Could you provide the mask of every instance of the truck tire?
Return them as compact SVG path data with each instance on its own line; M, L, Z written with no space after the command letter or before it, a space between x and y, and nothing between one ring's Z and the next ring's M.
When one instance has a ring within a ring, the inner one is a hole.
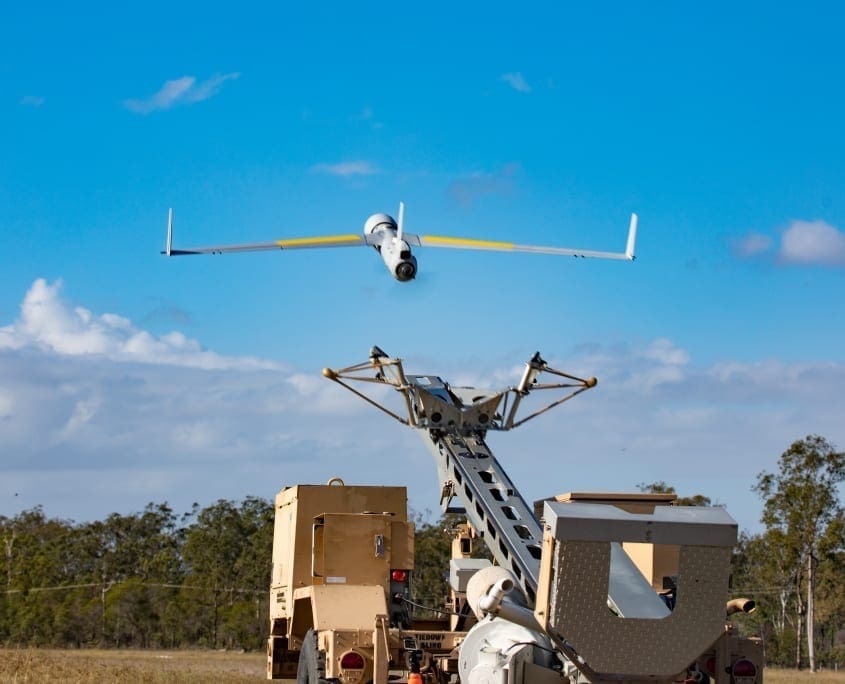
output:
M338 679L327 679L325 675L325 652L318 648L317 632L310 628L304 637L301 649L297 671L297 684L337 684Z

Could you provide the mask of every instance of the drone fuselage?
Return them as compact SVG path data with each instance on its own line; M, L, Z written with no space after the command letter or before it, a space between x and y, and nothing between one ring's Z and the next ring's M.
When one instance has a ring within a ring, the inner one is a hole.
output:
M406 282L414 279L417 271L417 262L407 241L403 239L396 221L390 215L379 213L369 217L364 226L364 233L366 241L373 246L380 255L388 270L395 279L401 282Z

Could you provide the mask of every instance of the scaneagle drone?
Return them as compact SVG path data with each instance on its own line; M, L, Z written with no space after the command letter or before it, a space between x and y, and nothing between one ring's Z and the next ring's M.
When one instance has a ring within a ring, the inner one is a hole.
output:
M410 234L403 230L404 203L399 204L398 222L392 217L383 213L372 214L365 223L362 234L351 234L281 239L270 242L250 243L176 249L172 247L173 229L173 211L169 209L166 245L162 254L169 256L257 251L356 246L371 246L379 253L388 270L397 281L405 282L414 279L417 272L417 260L412 254L411 247L431 247L550 254L567 256L625 260L633 261L637 226L637 214L631 214L626 250L622 253L554 247L524 245L508 242L455 237Z

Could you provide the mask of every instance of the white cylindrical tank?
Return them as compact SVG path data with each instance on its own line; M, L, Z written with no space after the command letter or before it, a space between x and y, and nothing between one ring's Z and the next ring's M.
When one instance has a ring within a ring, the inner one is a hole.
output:
M491 594L491 590L501 599L506 593L511 602L521 606L526 606L525 598L514 575L509 571L499 566L489 566L474 573L468 582L466 591L468 604L479 619L483 618L487 610L481 607L482 599Z
M507 684L514 681L515 672L512 670L520 659L527 658L533 661L535 656L533 645L543 638L537 633L505 620L488 618L473 626L460 646L459 659L459 674L462 684Z
M524 663L528 662L554 671L565 681L578 681L570 676L578 670L562 658L558 659L551 641L539 626L513 574L500 566L491 566L479 570L470 578L466 588L467 600L480 621L471 628L459 649L458 670L462 684L531 684L523 681Z

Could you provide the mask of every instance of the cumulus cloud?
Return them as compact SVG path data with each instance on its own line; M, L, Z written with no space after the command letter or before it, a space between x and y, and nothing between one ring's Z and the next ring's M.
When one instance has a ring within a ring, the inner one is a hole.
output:
M153 112L166 110L178 105L191 104L206 100L217 94L225 82L239 78L240 73L235 72L224 74L219 74L199 83L196 77L191 75L172 80L167 80L157 92L145 98L124 100L123 104L128 110L141 114L148 114Z
M311 167L311 172L336 176L347 177L361 175L373 175L379 172L376 166L370 162L361 160L332 163L321 163Z
M177 510L189 510L191 503L255 494L269 498L285 484L324 482L336 474L352 482L406 485L416 510L436 509L439 491L433 464L417 436L317 374L272 361L215 354L178 331L156 336L118 313L98 313L63 300L60 284L37 280L25 295L17 318L0 329L0 515L14 514L24 507L44 503L49 514L82 520L141 509L149 501L168 501ZM778 455L794 440L810 433L822 434L841 448L845 443L844 364L834 362L726 361L704 366L675 341L661 338L639 343L609 345L589 343L547 359L550 365L573 375L600 379L596 387L512 433L488 433L488 442L528 501L574 489L627 490L640 482L667 481L684 494L705 493L720 502L747 529L756 526L760 508L750 489L758 472L775 468ZM435 373L458 384L496 390L517 384L522 373L521 359L500 365L450 360L416 361L412 349L405 364L408 373ZM523 404L524 415L555 398L552 390L532 392ZM398 393L376 384L379 399L397 400Z
M779 264L788 265L839 267L845 266L845 233L821 220L812 221L794 220L781 232L780 242L774 255ZM752 232L740 238L732 240L730 244L735 255L741 258L771 258L771 250L775 241L768 235Z
M690 357L688 352L677 347L672 341L665 338L658 338L645 347L643 354L645 358L656 360L663 365L672 367L688 365Z
M17 321L0 328L0 350L18 350L28 348L48 350L62 356L88 355L123 361L215 369L237 368L246 369L278 368L277 364L249 357L226 357L202 348L198 342L187 337L179 331L157 336L135 326L129 319L113 313L96 314L81 306L73 307L61 298L61 280L49 285L44 279L37 279L25 294Z
M468 207L483 196L492 195L503 195L512 192L515 178L521 168L520 164L512 162L505 165L500 169L492 172L486 171L477 171L457 179L451 183L448 189L449 194L462 206Z
M81 399L75 403L72 413L65 424L59 432L59 441L62 441L78 432L80 428L91 421L96 415L101 404L101 400L97 397L90 397Z
M821 220L811 221L812 222L796 220L782 233L780 249L778 254L781 261L787 264L837 266L845 266L845 233Z
M378 464L371 458L370 450L385 453L389 448L380 434L372 435L359 415L369 409L333 384L269 360L226 356L210 351L178 330L161 336L139 328L128 318L115 313L96 313L84 306L73 306L61 297L61 284L37 280L24 295L17 319L0 328L0 481L0 515L14 514L21 508L43 503L50 514L79 519L102 517L113 511L139 510L149 501L169 501L177 509L187 510L193 502L255 494L269 498L284 484L324 481L344 471L343 463L356 463L354 477L359 481L379 481ZM9 499L8 492L20 492L20 497ZM403 443L402 432L393 443Z
M532 89L520 72L509 72L504 74L500 78L500 80L508 85L515 90L522 93L529 93Z
M666 338L638 344L584 344L565 356L545 357L551 366L580 377L598 377L597 386L512 433L488 435L488 440L495 450L503 443L499 457L528 500L574 490L632 490L638 482L667 481L684 494L703 493L724 504L744 529L759 529L760 504L750 489L760 471L776 469L777 457L795 440L811 433L821 434L840 447L845 443L845 429L840 418L845 409L840 387L845 380L845 365L833 362L787 363L775 360L698 365L689 352ZM523 369L510 365L461 375L460 383L478 387L501 388L516 384ZM552 390L529 394L519 409L523 417L560 396ZM438 371L448 379L459 368Z

